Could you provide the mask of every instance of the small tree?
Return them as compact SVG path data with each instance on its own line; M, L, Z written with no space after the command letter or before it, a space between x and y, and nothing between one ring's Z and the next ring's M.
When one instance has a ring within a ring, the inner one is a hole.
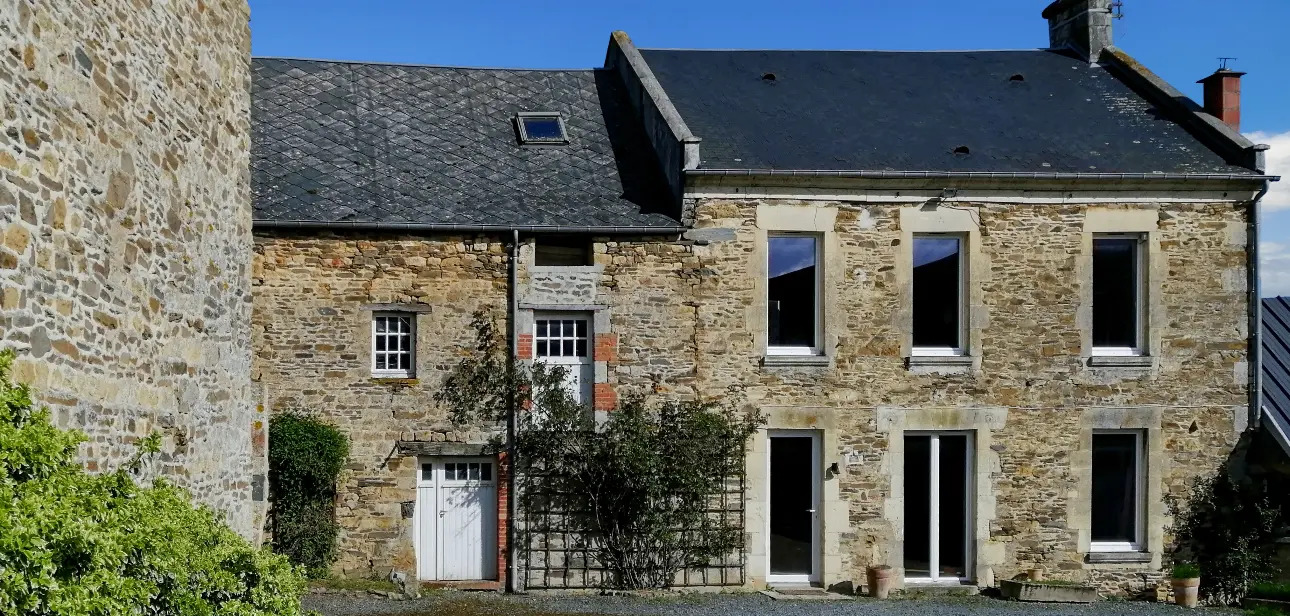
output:
M1281 491L1260 479L1252 477L1236 478L1224 469L1211 476L1196 479L1186 499L1171 498L1168 503L1174 519L1172 530L1175 535L1175 545L1172 555L1174 562L1195 563L1201 571L1201 590L1209 603L1236 604L1247 594L1250 585L1271 580L1275 574L1276 541L1286 519L1279 500L1284 497Z
M736 410L737 396L728 396L724 402L673 401L651 406L640 396L627 396L599 427L589 407L576 403L564 385L564 368L540 363L512 363L494 321L485 313L475 314L476 345L455 367L435 397L449 408L455 423L506 421L512 403L517 407L513 470L523 481L519 502L522 507L561 512L560 524L580 535L590 551L611 574L602 583L621 588L669 587L680 570L703 566L739 550L744 529L713 510L715 501L730 481L742 478L746 443L763 421L754 410Z
M348 439L334 426L298 413L284 413L271 418L269 437L269 481L272 508L270 514L273 550L287 556L294 563L304 567L315 578L324 575L336 556L338 527L334 517L337 479L348 456Z

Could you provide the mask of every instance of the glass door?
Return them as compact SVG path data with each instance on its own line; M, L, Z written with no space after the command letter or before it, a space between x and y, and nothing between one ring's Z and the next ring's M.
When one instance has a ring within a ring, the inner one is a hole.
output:
M973 477L973 459L970 433L909 433L905 434L904 555L905 576L908 581L967 581L971 576Z

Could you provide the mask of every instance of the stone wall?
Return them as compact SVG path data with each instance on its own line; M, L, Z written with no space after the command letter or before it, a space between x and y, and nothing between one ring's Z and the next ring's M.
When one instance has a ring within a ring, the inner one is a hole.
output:
M1221 468L1245 426L1246 402L1245 210L1232 204L1046 205L954 203L973 212L971 363L925 369L905 362L909 327L905 238L917 217L896 205L857 202L699 199L695 239L596 237L593 265L580 268L533 268L528 241L520 247L518 326L521 344L531 341L533 313L544 310L585 311L595 320L597 401L602 391L686 398L727 396L731 386L769 417L768 429L815 429L822 437L824 464L839 463L839 472L823 478L823 575L825 584L859 587L867 564L902 564L902 443L905 430L972 430L976 444L973 554L977 582L985 586L1042 565L1053 578L1090 581L1119 594L1153 591L1160 576L1168 519L1162 500L1184 495L1188 479ZM394 449L401 439L484 442L484 431L453 428L432 402L433 391L470 337L469 316L479 306L505 314L506 250L502 239L398 236L261 236L257 240L255 303L256 373L275 409L301 408L334 419L357 440L342 500L343 572L378 573L412 564L410 523L400 519L399 503L413 499L414 468ZM1090 234L1103 224L1146 225L1149 220L1152 359L1143 366L1091 366L1086 345ZM785 226L824 234L826 357L822 363L778 365L764 357L765 234ZM1089 435L1107 427L1142 430L1147 442L1146 563L1088 563ZM389 305L418 306L418 335L416 380L390 383L370 378L368 309ZM747 583L765 582L765 433L756 436L749 452Z
M0 0L0 181L0 345L18 349L15 377L32 385L40 403L51 406L60 425L78 427L89 435L82 453L90 470L113 468L133 452L133 441L155 429L165 434L158 469L228 515L233 528L253 539L260 533L265 470L263 416L257 414L249 377L250 359L249 10L245 0L141 3L123 0L71 3Z

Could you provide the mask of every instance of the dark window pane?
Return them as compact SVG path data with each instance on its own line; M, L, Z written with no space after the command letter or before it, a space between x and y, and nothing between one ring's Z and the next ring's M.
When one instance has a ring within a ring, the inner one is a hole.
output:
M386 351L387 338L384 336L377 336L375 339L375 349L378 351Z
M375 357L375 369L380 370L386 369L386 354L377 354Z
M387 318L381 317L376 319L375 324L375 331L378 333L383 333L387 331Z
M427 480L432 477L433 469L433 465L428 463L426 464L422 464L421 467L422 477Z
M1093 246L1093 345L1100 346L1137 347L1138 313L1138 273L1137 240L1130 238L1094 239Z
M407 354L399 354L399 368L403 370L410 370L410 356Z
M534 255L534 266L588 266L593 264L591 243L588 237L573 237L547 236L543 235L535 238Z
M574 335L573 322L572 320L566 320L562 322L562 335L565 337L571 337Z
M491 481L492 477L492 467L491 463L483 463L481 466L481 479L484 481Z
M522 119L527 139L532 140L564 140L564 135L561 130L560 124L558 120L554 118L524 118Z
M401 336L399 339L399 350L405 352L409 350L410 340L410 336Z
M587 335L586 329L587 323L585 320L579 320L575 322L576 326L576 336L581 337L586 337Z
M770 346L797 346L816 347L817 291L816 282L817 238L806 236L782 236L769 238L768 323L768 341Z
M579 339L576 344L576 355L579 357L583 357L587 356L587 341L584 339Z
M940 446L938 538L939 539L939 576L967 577L967 527L969 494L967 488L968 474L973 466L968 456L968 436L961 434L938 436Z
M1132 434L1095 434L1092 439L1092 528L1091 537L1093 541L1133 542L1137 540L1136 517L1138 504L1137 483L1137 437Z
M904 436L904 479L904 564L906 577L929 577L931 573L930 562L930 539L931 437L923 435Z
M913 346L961 348L961 336L960 313L962 303L961 240L955 237L916 237L913 246Z
M548 356L548 341L544 340L538 340L536 344L537 346L537 355L541 357Z
M564 340L563 343L562 356L574 356L574 340Z
M544 337L548 335L548 320L538 320L536 323L537 336Z

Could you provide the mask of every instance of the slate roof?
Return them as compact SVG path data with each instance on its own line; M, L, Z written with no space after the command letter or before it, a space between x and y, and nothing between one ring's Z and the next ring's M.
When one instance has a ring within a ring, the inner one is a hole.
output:
M1290 450L1290 443L1287 438L1290 434L1290 296L1262 299L1262 407L1266 413L1264 418L1271 426L1282 446Z
M1223 160L1106 70L1062 52L1043 50L933 52L697 50L640 49L643 57L700 144L701 168L724 169L1138 173L1255 173ZM962 145L970 150L966 155L952 152Z
M674 227L680 224L669 213L672 201L642 128L633 119L623 86L614 73L601 70L500 70L257 58L252 61L252 182L255 221L290 221L440 225ZM512 122L518 111L560 111L571 141L567 146L520 146Z

